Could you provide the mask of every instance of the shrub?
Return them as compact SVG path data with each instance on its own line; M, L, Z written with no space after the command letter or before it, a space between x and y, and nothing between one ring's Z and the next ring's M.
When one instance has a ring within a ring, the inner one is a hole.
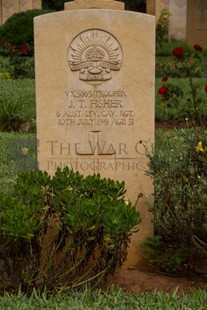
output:
M17 81L11 80L7 81L7 87L3 87L6 83L1 83L0 98L0 131L15 131L20 129L21 125L27 123L28 127L32 120L35 116L35 112L33 107L34 105L32 94L27 94L26 86L30 86L29 83L24 83L25 87L23 91L18 87L22 87L23 83L14 83Z
M35 57L21 57L17 55L13 54L15 55L11 55L9 59L10 64L11 76L16 79L19 78L27 78L34 79L35 77L34 58Z
M141 12L146 12L146 0L132 0L134 1L129 0L125 0L121 2L125 2L125 6L126 10L136 11Z
M63 10L64 8L64 3L69 1L67 0L43 0L42 2L43 8L48 8L56 11ZM137 11L137 9L142 8L146 8L146 0L132 0L134 1L128 0L122 0L122 2L125 2L126 9L128 10L132 10Z
M9 58L1 56L0 57L0 81L3 80L7 79L11 79L12 77L11 70L10 61L9 63Z
M147 248L147 255L150 259L159 269L170 272L176 272L194 270L197 265L201 262L201 259L206 258L207 250L207 146L206 130L199 128L193 128L192 130L172 131L168 132L158 131L157 136L157 146L153 155L149 155L150 161L149 174L153 176L155 188L155 198L152 210L155 220L155 239L148 239L144 246Z
M9 55L15 51L18 51L21 55L21 50L22 44L26 44L29 54L33 55L34 47L34 42L33 21L33 17L51 12L47 10L40 10L34 9L36 10L29 10L25 12L16 13L9 18L0 28L0 52L4 55Z
M108 274L113 273L116 266L121 266L127 256L127 249L133 229L140 221L139 215L129 201L127 203L124 197L125 192L124 183L107 179L101 179L99 175L84 177L77 172L75 173L67 168L62 170L58 169L52 178L45 172L37 171L23 172L19 174L13 193L1 195L0 200L0 259L4 268L4 276L1 280L1 285L6 289L18 290L19 284L24 292L30 292L34 287L41 291L46 287L49 292L62 288L79 288L88 283L95 287L106 278Z
M54 11L64 10L64 3L68 1L66 0L43 0L42 3L43 8L47 9L56 10Z
M162 47L163 42L167 40L168 32L168 28L170 13L168 10L162 10L157 23L156 28L156 44L160 47Z

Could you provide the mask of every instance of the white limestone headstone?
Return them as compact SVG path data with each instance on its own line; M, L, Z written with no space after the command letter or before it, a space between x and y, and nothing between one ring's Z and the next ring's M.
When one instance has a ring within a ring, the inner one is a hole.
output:
M142 217L142 222L139 233L133 235L128 255L127 265L133 267L140 267L143 263L142 251L139 246L153 231L152 217L146 206L146 201L152 201L153 186L152 181L145 173L148 162L145 147L150 150L154 140L154 96L155 38L155 17L144 14L110 9L81 9L76 10L67 10L34 18L35 30L36 97L37 107L37 137L39 141L39 150L38 154L39 168L53 174L57 168L67 166L85 175L99 173L104 177L126 182L127 196L134 204L139 193L144 194L137 207Z

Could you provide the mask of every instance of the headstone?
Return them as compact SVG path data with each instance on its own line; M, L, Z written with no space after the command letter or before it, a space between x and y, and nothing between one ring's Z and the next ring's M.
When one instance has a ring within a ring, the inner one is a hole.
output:
M0 25L6 22L6 20L16 13L34 9L41 9L42 5L42 0L1 0L0 3Z
M64 5L64 9L67 10L87 9L105 9L105 8L109 9L124 10L125 4L122 2L111 0L75 0L77 1L66 2Z
M151 15L155 15L155 0L146 0L146 13Z
M207 1L205 0L192 0L190 1L188 0L187 13L187 43L192 46L195 44L198 44L204 48L207 48Z
M128 255L127 266L140 268L144 262L140 245L146 237L153 234L152 216L147 207L146 203L152 202L153 185L151 180L146 174L148 159L146 155L146 147L150 152L154 139L154 106L155 18L149 15L121 10L111 10L111 1L105 1L106 8L102 9L82 9L53 13L34 18L35 32L36 95L37 113L37 136L39 143L38 160L40 169L53 174L58 167L62 168L66 166L85 175L99 173L104 177L125 182L127 191L126 197L134 203L139 193L144 194L137 206L142 218L142 222L139 232L133 235ZM92 3L104 1L87 1ZM106 4L110 4L109 10Z
M185 40L186 38L186 27L187 7L187 0L170 0L169 3L169 11L171 15L169 19L169 39L172 40Z
M1 16L2 24L12 15L13 15L13 5L12 0L2 0L1 8L2 18Z
M18 1L19 3L20 11L26 11L32 8L33 4L33 0L20 0Z
M170 15L169 19L168 32L168 39L171 40L185 40L186 38L186 28L187 4L187 0L155 0L157 1L151 0L147 0L147 13L149 14L156 15L156 20L158 21L162 11L165 10L169 11Z
M42 9L42 0L33 0L32 3L33 10L34 9Z
M169 12L169 1L171 0L156 0L155 3L155 10L156 20L158 20L162 11L164 10L168 10Z

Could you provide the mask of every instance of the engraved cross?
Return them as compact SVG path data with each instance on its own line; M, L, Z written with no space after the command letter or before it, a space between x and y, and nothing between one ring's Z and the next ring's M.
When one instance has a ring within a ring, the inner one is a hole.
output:
M89 133L92 133L92 141L90 140L88 141L89 151L82 151L84 152L79 151L78 150L77 155L86 155L90 156L97 155L112 155L116 154L116 152L112 144L107 144L106 140L101 143L100 138L100 133L103 131L92 131Z

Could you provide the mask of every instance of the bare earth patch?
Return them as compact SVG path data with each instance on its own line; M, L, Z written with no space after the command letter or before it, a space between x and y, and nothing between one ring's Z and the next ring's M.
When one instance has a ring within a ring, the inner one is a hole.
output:
M113 277L112 276L108 277L107 286L112 285L116 285L122 288L126 292L138 293L145 292L150 292L155 290L159 291L163 291L167 293L172 293L178 287L178 293L181 294L184 292L187 293L191 293L192 289L198 289L207 288L207 278L199 276L193 276L185 277L169 275L163 274L158 272L140 271L135 269L121 268L116 271Z

